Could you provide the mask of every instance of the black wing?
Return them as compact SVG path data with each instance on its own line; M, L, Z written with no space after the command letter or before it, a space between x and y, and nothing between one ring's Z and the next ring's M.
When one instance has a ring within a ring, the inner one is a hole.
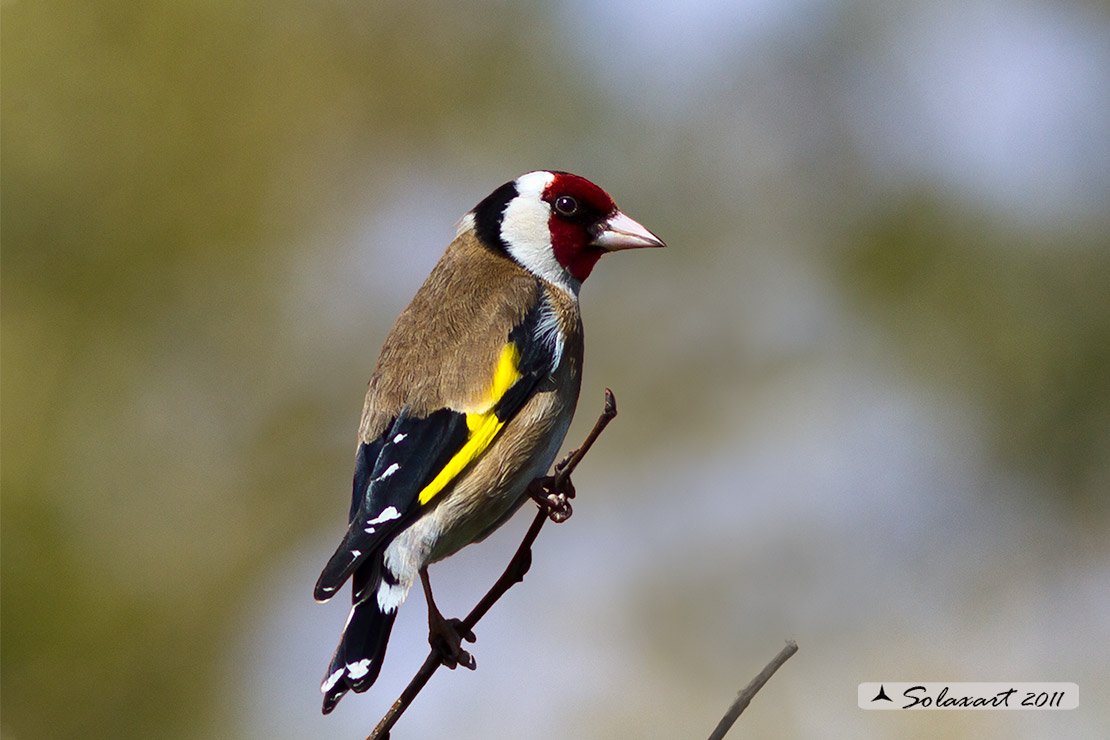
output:
M403 410L378 439L360 445L357 453L348 531L316 583L315 598L319 601L330 599L369 555L420 514L424 506L490 444L502 425L514 416L536 390L541 380L552 372L560 351L558 332L545 301L540 301L508 335L497 375L508 374L514 379L495 397L489 411L469 414L444 407L419 419Z
M382 436L370 443L361 443L356 457L355 488L347 533L320 576L315 591L316 600L327 600L338 590L376 543L394 532L411 517L418 492L467 441L466 414L448 409L441 409L423 418L413 418L404 410Z

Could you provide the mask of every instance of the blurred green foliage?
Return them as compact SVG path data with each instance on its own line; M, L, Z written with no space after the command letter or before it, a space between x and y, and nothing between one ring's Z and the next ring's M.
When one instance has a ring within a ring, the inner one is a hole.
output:
M901 345L910 373L988 411L988 438L1005 466L1041 478L1082 521L1102 527L1110 510L1107 452L1110 448L1110 299L1110 250L1105 231L1083 228L1045 233L1029 228L1019 230L926 192L885 202L883 209L847 229L838 258L844 285Z
M280 268L304 234L345 213L341 198L354 168L371 168L371 185L388 188L396 162L426 143L467 131L462 148L490 149L507 110L543 129L560 95L582 97L572 77L548 76L549 106L527 89L544 75L531 62L548 42L528 5L501 4L478 19L471 8L439 3L145 3L111 0L102 3L12 2L3 6L3 646L3 729L17 737L188 737L219 719L214 670L238 589L280 547L292 544L334 511L315 505L320 490L341 490L349 460L349 435L336 435L329 412L348 405L347 389L291 386ZM368 350L346 356L360 376L366 372ZM517 98L527 92L533 103L521 112Z

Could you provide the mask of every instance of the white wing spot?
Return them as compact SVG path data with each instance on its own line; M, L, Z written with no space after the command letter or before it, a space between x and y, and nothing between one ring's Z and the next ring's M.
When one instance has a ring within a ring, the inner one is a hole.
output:
M321 693L325 694L329 691L336 685L343 674L345 669L343 668L339 668L327 677L321 686Z
M378 475L378 480L383 480L389 477L395 473L400 467L398 463L394 463L389 466L386 469L379 477Z
M368 522L368 524L379 524L399 518L401 515L399 511L393 506L388 506L376 517Z
M356 559L362 555L361 551L356 549L354 549L350 552L352 559Z
M346 667L347 673L350 678L356 680L364 676L369 672L369 668L371 661L370 659L364 659L355 663L349 664Z
M399 433L393 438L392 442L395 444L399 443L404 440L408 435L404 433Z
M390 521L398 518L401 516L398 510L394 506L390 506L385 509L375 518L367 522L368 526L363 529L366 534L372 534L376 531L375 525ZM397 467L395 465L391 467Z

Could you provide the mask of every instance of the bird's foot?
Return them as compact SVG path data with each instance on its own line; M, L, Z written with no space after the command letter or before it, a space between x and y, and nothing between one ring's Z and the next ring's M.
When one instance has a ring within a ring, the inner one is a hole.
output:
M471 670L476 669L476 662L473 656L462 647L463 640L473 643L476 638L472 631L464 627L462 620L458 619L446 619L439 615L437 619L429 615L429 643L433 650L438 653L441 663L452 670L461 665Z
M428 609L429 643L434 652L438 655L441 663L452 670L460 664L473 671L476 667L476 660L462 646L462 641L474 642L476 638L473 632L464 626L462 620L444 618L435 603L432 593L427 568L423 567L419 572Z
M537 478L528 486L528 493L547 513L549 518L556 523L561 523L569 519L573 512L570 500L575 497L575 489L569 477L560 478L559 472L569 458L566 458L555 467L556 475Z

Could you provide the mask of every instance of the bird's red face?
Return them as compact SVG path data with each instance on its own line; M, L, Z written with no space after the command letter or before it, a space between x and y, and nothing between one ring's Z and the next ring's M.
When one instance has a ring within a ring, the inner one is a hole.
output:
M589 275L597 261L607 252L623 249L666 246L661 240L641 225L623 214L605 191L583 177L563 172L538 171L526 174L497 190L473 211L478 234L489 242L496 239L517 262L537 276L574 292Z
M548 224L555 258L579 281L584 281L606 250L594 244L593 239L603 226L599 226L611 215L619 212L616 205L607 193L591 182L578 176L564 173L556 173L554 178L544 191L541 197L552 208Z

